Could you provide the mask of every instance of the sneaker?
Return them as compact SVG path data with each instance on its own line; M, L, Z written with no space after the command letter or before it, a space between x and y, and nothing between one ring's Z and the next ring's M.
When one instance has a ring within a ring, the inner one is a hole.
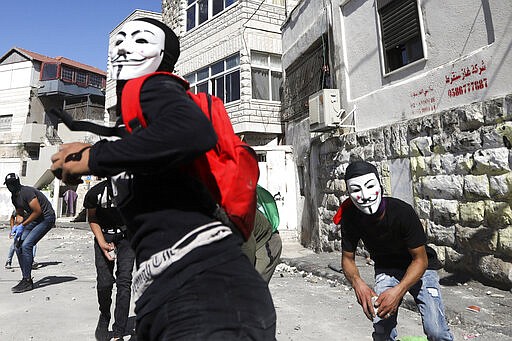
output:
M12 266L11 262L7 261L5 264L5 269L11 269L12 267Z
M108 341L109 339L109 334L108 330L110 319L105 317L104 315L100 314L100 315L95 332L95 337L97 341Z
M11 289L12 292L15 293L21 293L35 289L34 288L34 287L32 279L27 279L23 278L18 284Z
M40 264L34 261L32 264L32 269L34 270L39 268Z

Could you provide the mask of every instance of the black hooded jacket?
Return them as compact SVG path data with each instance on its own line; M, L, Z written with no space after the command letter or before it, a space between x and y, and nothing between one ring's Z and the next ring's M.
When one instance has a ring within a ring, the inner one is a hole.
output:
M215 220L211 217L215 204L203 185L191 176L184 169L190 162L215 146L216 136L211 124L199 107L189 98L181 84L172 77L165 75L157 75L147 79L141 90L141 106L148 124L147 128L137 130L127 137L114 141L101 141L92 146L88 165L93 174L101 176L114 176L121 172L126 172L130 176L121 176L115 183L114 193L117 204L128 228L132 246L136 254L136 264L138 265L157 252L170 247L188 232L197 227ZM194 251L161 277L171 278L180 271L180 278L185 279L202 270L237 256L235 247L229 247L230 243L239 243L233 237L204 247L198 252ZM154 304L162 301L154 297L165 295L176 281L165 283L167 290L158 290L164 281L155 281L137 302L137 314L144 314L155 308Z

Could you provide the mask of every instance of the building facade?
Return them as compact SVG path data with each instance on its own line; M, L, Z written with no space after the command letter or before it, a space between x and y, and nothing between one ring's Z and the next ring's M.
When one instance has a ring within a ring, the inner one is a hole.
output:
M21 48L13 48L0 57L0 177L3 179L7 173L13 172L19 175L23 184L45 189L47 194L53 197L54 206L57 210L59 196L68 189L60 186L60 182L53 183L54 177L49 170L50 158L59 144L75 140L94 141L98 138L89 134L71 132L47 113L53 108L64 108L76 119L104 122L104 96L106 75L104 71L63 57L52 58ZM7 219L13 209L10 199L10 194L4 185L0 185L0 219Z
M192 92L207 92L222 99L230 116L235 131L239 136L256 150L259 158L260 174L260 185L266 188L279 199L281 219L280 231L295 230L297 224L295 215L288 212L296 212L296 196L297 180L291 146L283 145L283 129L280 112L282 91L281 40L281 27L291 7L297 1L272 0L250 0L246 1L232 0L180 1L162 0L163 20L180 36L181 52L175 71L190 83Z
M484 282L508 289L512 287L512 213L509 200L512 196L510 152L504 144L499 130L512 119L512 84L507 78L512 70L510 27L512 8L509 3L474 0L452 2L415 0L334 0L330 2L303 0L294 8L283 27L283 67L285 74L282 117L285 122L286 143L293 145L298 164L303 201L298 220L302 243L318 250L340 249L340 239L332 223L332 217L341 201L347 197L342 175L351 160L364 159L376 164L380 171L386 193L400 198L412 204L420 216L430 242L436 249L446 269L467 272Z

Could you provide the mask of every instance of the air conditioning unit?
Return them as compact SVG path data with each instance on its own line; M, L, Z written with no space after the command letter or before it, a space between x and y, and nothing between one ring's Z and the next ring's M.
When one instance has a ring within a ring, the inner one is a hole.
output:
M316 131L326 130L330 128L335 127L341 123L342 117L344 111L341 107L339 96L339 89L323 89L309 97L309 107L310 129Z

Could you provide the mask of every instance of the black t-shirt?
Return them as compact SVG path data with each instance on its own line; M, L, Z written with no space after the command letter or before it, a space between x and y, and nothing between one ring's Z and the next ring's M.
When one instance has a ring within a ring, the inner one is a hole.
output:
M383 218L379 220L372 216L363 213L353 205L343 212L341 223L342 229L342 250L350 252L355 252L358 243L360 239L363 241L371 256L375 263L375 269L397 268L405 270L413 260L408 249L413 249L426 244L426 236L422 225L417 215L412 206L398 199L390 197L384 197L385 211Z
M37 222L41 222L45 218L55 218L55 213L53 209L51 204L45 195L35 188L28 186L23 186L22 184L20 191L17 193L12 195L11 199L14 206L16 210L23 209L26 213L25 217L27 217L33 212L29 205L29 203L36 197L41 208L42 214L34 220Z
M190 175L185 169L190 162L215 146L217 138L211 124L199 107L188 97L182 84L172 77L164 75L158 75L149 78L145 81L141 90L141 107L148 124L147 128L141 129L126 137L115 141L102 141L93 145L90 152L89 167L93 174L101 176L112 176L115 201L126 223L129 233L132 247L135 251L137 267L155 253L170 247L192 230L215 220L212 216L215 207L215 203L204 185ZM161 305L172 289L177 287L189 278L200 272L241 255L240 249L235 247L237 240L233 237L196 249L164 272L145 292L136 303L137 316L142 316Z
M107 185L109 180L104 180L89 189L84 198L84 207L87 209L96 209L96 216L97 222L103 230L117 228L124 226L123 220L118 209L113 204L113 194L111 186Z

